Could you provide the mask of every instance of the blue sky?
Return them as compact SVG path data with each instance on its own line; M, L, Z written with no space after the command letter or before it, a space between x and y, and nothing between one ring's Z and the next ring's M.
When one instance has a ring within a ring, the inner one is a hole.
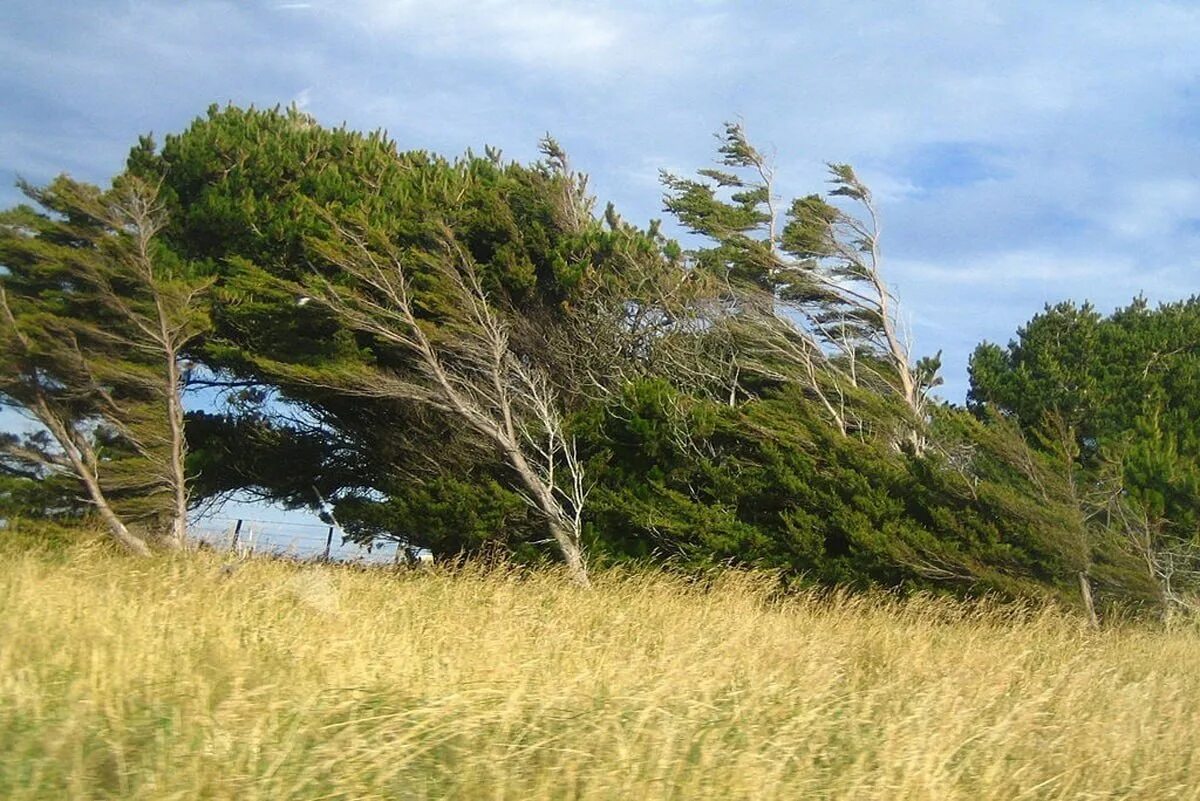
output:
M6 0L0 49L0 204L18 201L11 182L19 175L39 183L61 171L99 182L115 173L138 134L177 132L212 102L267 105L297 103L325 123L387 129L401 146L455 153L493 143L513 158L534 158L537 139L548 130L563 143L600 198L638 222L661 216L660 167L683 173L708 164L721 121L740 117L756 143L776 155L781 189L788 196L821 189L824 161L850 162L875 190L884 217L886 270L901 299L920 353L945 351L945 397L963 400L968 353L983 338L1003 342L1047 301L1091 299L1106 311L1143 291L1153 302L1184 297L1200 290L1200 3L1075 1L1041 2L720 2L550 2L546 0L178 0L174 2Z

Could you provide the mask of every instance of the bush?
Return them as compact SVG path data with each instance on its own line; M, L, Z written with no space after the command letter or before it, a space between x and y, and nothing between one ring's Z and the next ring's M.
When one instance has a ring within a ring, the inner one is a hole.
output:
M683 395L660 380L631 384L618 401L591 409L576 420L576 432L591 457L591 474L596 478L588 520L593 550L606 560L655 557L694 567L727 563L783 570L784 575L861 588L871 585L1021 596L1076 597L1078 572L1087 570L1092 555L1088 535L1063 483L1045 457L1027 448L1017 432L998 423L986 425L960 410L939 409L933 425L934 446L922 457L902 452L871 436L843 436L822 420L800 392L787 390L735 407Z

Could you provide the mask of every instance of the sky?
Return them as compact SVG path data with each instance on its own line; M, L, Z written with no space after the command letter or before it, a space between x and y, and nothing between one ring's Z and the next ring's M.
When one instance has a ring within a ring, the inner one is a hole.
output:
M850 162L873 189L883 218L884 274L899 296L918 354L944 353L944 398L961 403L967 391L967 357L982 339L1004 343L1047 302L1090 300L1106 312L1142 293L1152 302L1184 299L1200 288L1200 3L1139 0L824 2L457 0L88 0L4 0L0 42L0 206L18 202L17 176L40 183L61 172L101 183L118 171L138 134L178 132L212 103L267 106L295 103L325 124L387 130L401 147L456 154L494 144L509 158L532 160L541 135L552 132L590 179L601 206L610 199L629 221L663 217L659 169L686 174L713 161L716 132L725 120L740 120L755 143L775 159L780 194L787 198L823 190L826 162Z

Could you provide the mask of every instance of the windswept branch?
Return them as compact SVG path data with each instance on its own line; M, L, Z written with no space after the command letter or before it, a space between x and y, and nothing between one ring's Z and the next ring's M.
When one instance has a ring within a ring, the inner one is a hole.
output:
M565 429L554 390L544 374L535 366L522 362L510 347L510 327L489 301L475 263L447 229L433 251L401 251L365 226L328 218L335 236L316 244L322 254L351 281L341 285L324 278L313 278L311 288L316 298L349 326L399 349L410 358L407 369L374 369L353 371L354 381L324 372L324 381L347 386L354 392L424 404L455 417L482 442L492 447L515 473L527 502L541 514L574 581L584 586L588 581L581 542L582 514L587 494L582 463ZM423 309L411 284L415 269L434 280L441 294L436 314Z

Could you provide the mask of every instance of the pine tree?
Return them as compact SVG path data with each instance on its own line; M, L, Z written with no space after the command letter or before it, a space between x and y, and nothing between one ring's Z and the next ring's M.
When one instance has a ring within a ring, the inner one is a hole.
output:
M182 360L185 348L208 328L201 298L210 283L162 248L157 238L166 220L154 187L132 176L120 176L107 191L63 177L44 188L22 187L43 211L23 206L0 217L0 260L7 272L0 280L1 395L5 402L29 414L52 435L55 447L17 447L9 442L9 454L51 472L68 471L83 484L90 501L116 539L135 553L147 551L146 539L130 531L130 519L152 525L165 518L165 542L178 548L185 539L188 502Z
M780 209L772 161L750 143L742 125L729 122L718 139L721 169L700 169L698 181L664 173L665 205L691 232L707 237L714 245L692 251L696 268L726 279L742 318L754 324L746 333L758 341L756 347L742 357L749 369L777 374L781 365L791 362L800 383L823 404L832 422L845 433L852 427L846 412L846 390L866 387L901 400L912 418L905 438L919 451L923 448L927 390L937 383L938 356L914 364L896 301L882 274L879 215L870 192L848 164L829 164L831 198L852 201L865 213L862 219L814 194L794 200L785 212ZM757 291L767 292L767 300L753 300Z

